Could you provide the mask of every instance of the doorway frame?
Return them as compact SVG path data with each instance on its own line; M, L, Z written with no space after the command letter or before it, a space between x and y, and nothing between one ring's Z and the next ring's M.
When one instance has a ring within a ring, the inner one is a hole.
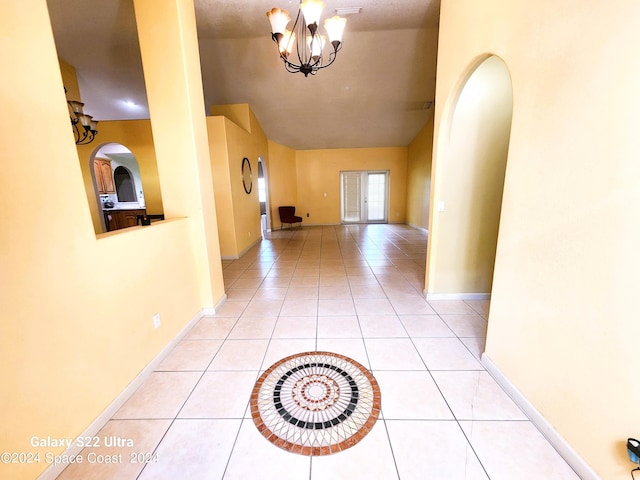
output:
M390 184L390 170L375 170L346 170L340 171L340 223L344 225L357 224L389 224ZM360 211L362 212L359 221L345 221L344 216L345 197L343 183L346 174L360 174L362 179L362 195L360 199L361 204ZM368 179L371 174L385 174L385 180L384 216L384 219L371 221L368 217Z
M264 230L261 224L261 230L263 237L264 234L272 231L271 226L271 211L269 189L268 171L267 164L260 154L258 157L258 164L259 166L256 173L258 173L260 167L262 170L264 180L265 192L265 208L266 216Z

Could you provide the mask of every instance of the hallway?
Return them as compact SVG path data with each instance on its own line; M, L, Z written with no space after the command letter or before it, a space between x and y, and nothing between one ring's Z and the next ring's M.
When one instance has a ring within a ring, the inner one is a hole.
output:
M427 233L401 224L309 227L273 232L238 260L222 262L228 299L214 316L201 318L97 436L103 438L131 439L133 446L95 448L93 452L110 456L122 453L121 462L94 464L83 463L69 466L58 479L219 479L338 480L342 479L527 480L570 480L579 478L484 369L479 360L487 329L488 301L425 301L423 294ZM262 371L288 355L316 350L337 353L351 358L371 370L381 389L381 415L371 431L356 445L335 455L312 457L293 454L274 446L256 430L248 405L253 386Z

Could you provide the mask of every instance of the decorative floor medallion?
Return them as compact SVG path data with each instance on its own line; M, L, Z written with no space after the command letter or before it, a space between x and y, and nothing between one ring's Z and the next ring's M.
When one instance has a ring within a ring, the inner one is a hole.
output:
M305 455L326 455L344 450L358 443L371 429L377 420L380 410L380 391L376 380L368 370L354 360L338 354L326 352L307 352L284 358L272 366L261 375L254 387L250 402L252 417L259 431L275 445L288 451Z

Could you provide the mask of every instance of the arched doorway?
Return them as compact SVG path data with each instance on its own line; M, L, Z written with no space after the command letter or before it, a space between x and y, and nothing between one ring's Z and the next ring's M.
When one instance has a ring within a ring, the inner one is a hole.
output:
M139 164L135 156L126 146L116 143L108 143L101 146L94 151L89 160L93 186L93 194L97 207L97 218L93 220L98 234L111 230L106 215L122 211L132 212L131 216L146 212L146 204Z
M137 202L137 198L133 173L126 167L119 165L114 170L114 177L116 193L118 202Z
M268 185L267 170L266 165L261 155L258 159L258 190L260 206L261 222L261 226L262 238L270 231L271 220Z
M509 145L513 107L511 79L506 65L499 57L491 56L475 63L469 70L459 90L450 99L441 120L434 160L434 169L430 234L427 257L426 286L427 299L489 300L491 293Z

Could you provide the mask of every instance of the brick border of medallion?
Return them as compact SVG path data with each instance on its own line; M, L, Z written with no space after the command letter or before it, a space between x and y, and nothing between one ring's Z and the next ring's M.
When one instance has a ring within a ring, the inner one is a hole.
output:
M379 386L375 378L366 368L356 361L348 357L336 353L320 351L311 351L288 356L275 363L264 372L255 383L250 399L250 405L251 413L254 423L261 434L269 441L278 447L290 452L308 456L317 456L333 454L347 449L355 445L369 433L378 419L381 407L381 398ZM301 357L318 355L337 358L350 364L357 369L366 377L370 384L373 392L373 401L371 410L367 419L359 429L353 435L338 443L320 446L311 446L294 443L280 437L269 429L262 419L259 409L258 400L264 382L272 372L285 363Z

